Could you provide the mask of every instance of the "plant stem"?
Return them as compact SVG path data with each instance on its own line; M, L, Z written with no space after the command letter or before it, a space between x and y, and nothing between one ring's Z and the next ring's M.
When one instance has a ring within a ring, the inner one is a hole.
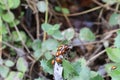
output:
M49 22L48 21L48 0L45 0L46 4L46 8L45 19L45 23ZM44 42L46 39L47 34L44 30L43 39Z

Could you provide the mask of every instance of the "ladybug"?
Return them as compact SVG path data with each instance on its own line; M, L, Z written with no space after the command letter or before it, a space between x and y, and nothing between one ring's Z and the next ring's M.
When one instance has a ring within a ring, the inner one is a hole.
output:
M58 47L57 50L58 51L60 51L63 47L63 45L62 45Z
M57 51L56 53L56 57L57 57L63 53L61 51Z
M111 69L111 70L115 70L117 67L116 66L112 66Z
M56 60L57 63L62 63L62 59L57 57Z
M55 64L55 60L53 59L51 62L52 66L53 65Z

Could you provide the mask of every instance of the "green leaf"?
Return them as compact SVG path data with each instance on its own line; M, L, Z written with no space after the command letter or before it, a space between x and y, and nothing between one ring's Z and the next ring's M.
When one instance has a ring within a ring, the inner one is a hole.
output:
M0 34L1 32L3 36L4 35L8 33L8 31L5 25L4 25L0 27Z
M107 72L112 78L112 80L119 80L120 78L120 63L108 63L110 64L106 64L105 67L105 68ZM117 67L115 68L117 69L112 69L113 66Z
M120 14L114 13L110 16L109 23L112 27L113 26L119 24L120 26ZM110 0L108 0L108 1L109 1Z
M81 72L80 70L79 76L72 77L74 78L71 80L90 80L90 69L89 68L85 66L81 66Z
M32 46L33 41L29 38L27 38L27 40L26 44L28 48L31 48Z
M64 37L63 37L61 32L58 30L56 30L52 36L54 39L60 40L64 40Z
M6 60L8 61L5 61L5 65L9 67L12 67L14 64L14 62L10 60Z
M32 48L34 51L40 49L41 47L41 40L39 39L35 39L37 40L34 40L32 44Z
M13 31L11 36L12 40L17 42L23 40L25 43L27 39L26 33L25 35L25 32L21 31L19 31L20 36L19 36L17 31Z
M107 48L106 51L109 58L111 60L114 62L120 62L120 49L118 48Z
M20 4L20 0L12 0L13 5L9 8L13 9L17 8ZM10 4L11 4L11 3L10 2Z
M70 13L69 9L65 8L62 8L62 12L65 14L69 14Z
M23 78L24 74L20 72L11 71L8 76L5 80L23 80Z
M68 60L63 59L63 63L62 63L64 70L63 75L65 79L69 79L75 76L78 76L78 74L74 67L72 66L73 65L69 63L71 62L66 61Z
M15 19L14 20L14 21L9 23L11 28L16 26L13 25L17 25L21 22L19 20Z
M43 23L41 26L44 31L47 32L53 27L52 25L47 23Z
M55 5L55 10L59 12L61 12L62 9L60 8L62 7L56 6Z
M83 28L80 30L79 37L82 41L94 41L95 40L95 36L89 28Z
M70 13L69 9L65 8L62 8L58 6L57 7L56 5L55 10L59 12L63 12L65 14L69 14Z
M42 67L44 71L50 74L53 74L53 69L48 66L48 62L45 60L41 60L40 62Z
M28 63L27 62L24 58L20 57L17 61L17 66L16 64L17 70L18 70L24 73L28 70Z
M36 51L35 49L34 55L33 55L36 60L38 60L43 54L42 50L41 49L37 49Z
M47 7L47 6L45 2L46 1L38 1L37 6L38 10L42 13L44 13L46 11Z
M114 40L114 46L118 48L120 48L120 29L117 33L117 34L116 38L114 38L115 42Z
M101 0L104 2L111 5L115 4L117 1L118 0Z
M105 80L101 77L103 76L100 76L97 72L91 71L91 76L90 80Z
M42 48L49 50L55 50L57 48L58 44L57 40L53 39L49 39L45 41L42 43Z
M73 28L69 28L69 29L63 31L62 34L66 40L67 39L69 41L74 37L74 33L75 33Z
M9 12L6 13L2 15L3 20L9 23L14 21L14 17L15 18L13 13L9 11Z
M47 60L50 60L52 57L51 53L49 52L51 51L45 52L45 55L44 55Z
M0 27L1 27L3 23L2 24L2 20L0 16Z
M3 78L7 77L9 70L9 68L5 66L1 65L0 66L0 74Z

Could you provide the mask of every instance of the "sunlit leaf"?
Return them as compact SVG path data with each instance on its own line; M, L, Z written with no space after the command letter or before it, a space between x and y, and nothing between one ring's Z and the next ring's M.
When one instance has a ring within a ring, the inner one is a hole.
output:
M17 8L20 4L20 0L12 0L13 6L12 4L11 9L13 9Z
M37 3L37 7L40 12L44 13L46 11L47 7L46 3L44 2L46 1L40 1Z
M120 60L120 49L118 48L107 48L106 51L109 58L111 60L114 62L118 62L119 64Z
M9 23L14 21L14 17L15 18L13 13L9 11L9 12L6 13L2 15L3 20Z

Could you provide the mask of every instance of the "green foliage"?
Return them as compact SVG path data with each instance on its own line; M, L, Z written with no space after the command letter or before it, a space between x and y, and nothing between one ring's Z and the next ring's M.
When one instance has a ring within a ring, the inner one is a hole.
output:
M1 27L3 23L1 17L0 18L0 27Z
M35 40L34 40L32 44L32 48L34 51L40 49L41 47L41 40L37 39Z
M115 4L117 1L118 0L101 0L104 2L111 5Z
M11 67L14 65L14 62L10 60L6 60L5 63L6 66Z
M48 33L48 35L50 35L54 38L60 40L64 39L63 38L63 37L60 31L59 32L60 24L58 24L52 25L47 23L43 23L42 26L41 26L44 31Z
M90 69L85 65L86 61L85 62L84 58L82 58L78 60L72 65L74 65L74 69L76 69L76 71L77 71L79 75L78 76L74 76L71 80L90 80Z
M37 7L40 12L44 13L46 11L47 7L46 3L44 2L46 1L40 1L37 3Z
M21 31L18 33L17 31L13 31L11 37L12 41L14 41L18 42L22 40L24 40L25 43L27 39L27 37L25 33L26 32ZM19 35L20 33L20 37Z
M54 39L49 39L45 41L42 43L42 48L43 48L47 50L55 50L56 49L58 45L58 41Z
M110 16L109 23L112 27L113 26L119 24L120 26L120 14L114 13ZM108 1L109 1L110 0L108 0Z
M0 65L0 74L3 78L7 77L7 76L9 72L9 68L5 66Z
M109 63L108 65L107 63L105 67L107 72L112 78L112 80L119 80L120 78L120 63ZM112 66L115 66L116 68L117 69L112 69Z
M116 38L114 38L115 42L114 40L114 46L118 48L120 48L120 29L117 33L117 34Z
M14 21L15 17L13 13L9 11L9 12L6 13L2 15L2 19L7 22L9 23Z
M7 7L11 9L13 9L17 8L20 4L20 0L8 0L4 1L6 0L1 0L0 3L0 8L4 9L2 10L7 10Z
M38 60L43 54L42 50L40 49L39 49L35 51L33 55L36 60Z
M106 51L109 58L111 60L114 62L118 62L116 63L120 62L120 49L118 48L107 48Z
M5 80L22 80L24 75L22 74L24 73L11 71L8 76Z
M78 76L78 74L74 67L69 63L71 62L66 61L68 60L63 59L63 63L62 63L64 70L63 74L65 79L71 80L69 79L73 78L71 77Z
M71 28L64 30L62 33L62 34L66 40L67 39L69 42L74 36L75 32L73 28Z
M40 62L42 67L44 71L50 74L53 74L53 68L51 68L48 61L46 60L41 60Z
M16 66L17 70L22 72L25 73L28 69L28 64L26 60L24 58L20 57L21 58L18 58Z
M94 41L95 40L95 36L89 28L83 28L80 30L79 37L82 41Z
M63 12L65 14L69 14L70 13L69 9L65 8L62 8L58 6L57 7L56 5L55 10L59 12Z
M100 76L97 72L91 71L91 79L89 80L105 80L101 77L103 76Z

